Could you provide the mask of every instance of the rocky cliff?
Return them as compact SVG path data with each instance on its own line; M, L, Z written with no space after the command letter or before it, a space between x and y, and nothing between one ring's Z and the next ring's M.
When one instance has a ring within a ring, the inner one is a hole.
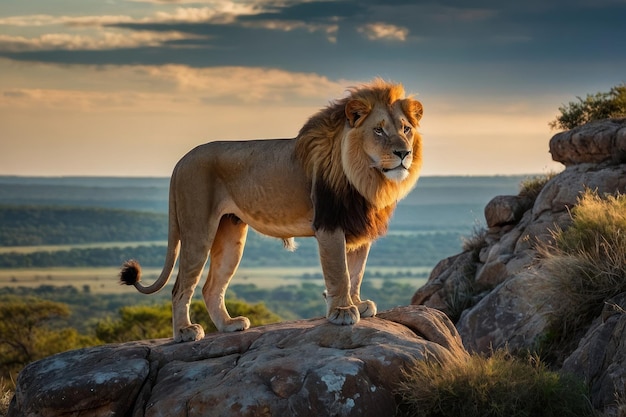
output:
M454 321L468 351L485 353L504 346L514 350L540 350L553 331L553 315L558 309L559 297L547 297L545 276L538 251L542 244L549 243L555 230L568 228L572 220L570 213L584 189L596 190L600 195L626 192L626 119L598 121L554 136L550 142L550 151L554 160L565 164L564 170L547 181L537 196L523 192L515 196L496 196L485 208L486 230L484 236L474 237L464 252L441 261L432 272L426 285L416 291L412 304L429 306L446 312ZM591 385L593 405L610 413L616 406L616 396L626 403L626 292L607 300L602 314L581 335L576 335L569 351L565 350L557 365L564 361L563 369L581 376Z
M277 324L254 328L239 333L211 334L198 342L174 343L169 339L144 341L84 349L62 353L31 364L20 373L15 396L10 406L8 416L79 416L83 417L116 416L150 417L237 416L393 416L396 409L394 390L401 378L404 367L427 356L445 363L467 356L456 329L444 313L422 306L408 306L381 313L375 318L365 319L355 326L335 326L322 319Z

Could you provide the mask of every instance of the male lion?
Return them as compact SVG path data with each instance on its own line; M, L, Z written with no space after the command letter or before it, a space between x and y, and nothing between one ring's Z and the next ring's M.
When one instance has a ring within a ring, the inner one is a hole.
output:
M179 270L172 296L174 338L177 342L198 340L205 336L201 325L190 323L189 304L210 252L211 258L207 280L202 291L210 317L220 331L237 331L246 329L251 325L247 317L230 317L224 303L226 289L239 264L245 244L248 225L263 234L283 239L287 248L293 245L293 237L314 236L317 240L326 289L327 319L336 325L353 325L362 317L373 317L377 311L375 302L360 299L360 288L366 261L372 241L385 233L397 201L406 196L417 181L421 164L421 138L416 130L423 111L421 103L405 96L400 84L390 84L378 79L369 84L349 90L349 95L333 103L310 118L294 139L211 142L197 147L185 155L174 168L170 184L168 245L164 269L156 282L146 288L139 283L141 271L137 261L128 261L122 268L120 280L146 294L158 291L168 282L180 250Z

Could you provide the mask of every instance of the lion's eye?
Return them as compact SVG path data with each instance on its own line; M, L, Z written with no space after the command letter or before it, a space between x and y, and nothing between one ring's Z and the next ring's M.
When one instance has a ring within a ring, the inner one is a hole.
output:
M384 131L382 127L375 127L373 130L376 135L381 136L383 135Z
M412 129L411 126L407 125L405 127L404 125L404 130L403 130L405 135L406 135L410 134Z

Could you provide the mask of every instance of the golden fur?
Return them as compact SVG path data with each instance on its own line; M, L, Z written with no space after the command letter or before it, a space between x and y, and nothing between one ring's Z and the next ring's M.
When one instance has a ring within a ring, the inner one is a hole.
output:
M402 85L376 81L350 90L348 96L333 103L309 119L295 139L213 142L198 146L180 160L173 172L170 187L169 232L165 266L158 280L148 288L140 285L140 265L134 261L124 264L121 275L122 282L134 286L143 293L154 293L168 282L180 250L179 270L173 293L173 326L175 341L196 340L204 336L203 328L189 320L189 303L210 252L211 258L208 276L202 291L211 318L220 331L245 330L250 324L246 317L231 318L223 305L226 289L241 259L248 225L261 233L283 239L290 248L294 237L313 236L317 238L326 287L327 317L333 324L349 325L376 314L376 306L372 301L360 299L360 286L371 242L385 233L397 201L406 196L418 179L421 163L421 138L416 130L422 114L422 104L411 98L405 98Z

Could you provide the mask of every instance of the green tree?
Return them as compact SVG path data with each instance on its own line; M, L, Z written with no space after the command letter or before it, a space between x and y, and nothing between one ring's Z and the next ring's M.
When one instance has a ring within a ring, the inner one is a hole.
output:
M600 92L593 95L587 95L585 99L577 97L577 101L568 103L568 105L559 107L560 114L553 121L549 122L549 126L554 129L568 130L595 120L610 118L626 117L626 84L621 84L614 87L608 92Z
M65 304L32 298L26 299L4 298L0 304L0 377L15 381L15 375L26 365L31 362L59 352L81 347L89 346L98 343L92 338L81 335L73 328L61 327L61 319L68 317L70 313L69 307Z
M128 306L120 308L119 313L119 318L115 320L108 318L100 321L96 324L95 331L96 337L106 343L116 343L134 340L153 339L171 337L171 304L167 303L166 304L151 306Z
M96 337L105 343L116 343L137 340L172 337L171 322L171 302L150 306L136 306L122 307L119 311L119 319L105 319L98 322L95 329ZM226 300L226 307L232 316L245 316L249 318L253 327L280 321L280 317L270 311L261 303L252 305L236 300ZM190 306L190 315L193 322L201 324L207 333L217 331L208 314L203 301L193 301Z

